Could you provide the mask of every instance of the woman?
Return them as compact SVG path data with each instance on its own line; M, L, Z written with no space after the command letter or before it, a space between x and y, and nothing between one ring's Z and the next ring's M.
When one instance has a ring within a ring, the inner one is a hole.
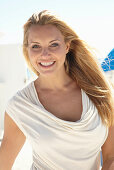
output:
M103 161L103 165L102 170L114 170L114 138L113 115L114 115L113 108L113 103L111 87L106 80L101 70L92 55L88 50L85 44L83 43L72 29L62 21L47 11L43 11L38 14L33 14L24 26L24 33L23 50L25 58L29 66L38 76L36 80L32 82L23 89L17 92L15 96L13 96L6 107L4 136L0 151L0 170L10 170L18 153L23 145L26 138L29 140L33 149L33 163L31 169L60 170L100 170L100 152L102 147Z

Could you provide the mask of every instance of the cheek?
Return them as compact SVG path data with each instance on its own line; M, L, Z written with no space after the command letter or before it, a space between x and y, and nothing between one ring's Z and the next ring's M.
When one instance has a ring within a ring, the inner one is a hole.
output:
M60 48L54 51L54 54L55 52L58 56L62 56L60 55L65 56L66 56L66 52L65 48Z
M29 49L28 54L29 58L32 60L34 60L38 55L38 53L30 50Z
M61 52L58 56L57 59L59 63L63 64L65 61L66 56L64 52L63 54L62 50Z
M64 60L66 57L66 50L64 48L59 51L59 57L62 59L60 60Z
M32 54L31 50L28 50L28 55L30 59L32 55Z

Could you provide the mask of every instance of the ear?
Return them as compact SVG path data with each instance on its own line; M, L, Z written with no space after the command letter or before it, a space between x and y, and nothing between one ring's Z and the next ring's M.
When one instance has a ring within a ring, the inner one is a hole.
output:
M66 55L69 51L70 47L70 42L67 42L66 45Z

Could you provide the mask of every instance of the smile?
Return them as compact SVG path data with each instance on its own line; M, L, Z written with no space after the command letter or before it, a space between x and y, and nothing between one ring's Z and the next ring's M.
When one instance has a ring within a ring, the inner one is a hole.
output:
M46 67L47 68L48 66L48 68L52 66L53 64L54 66L55 61L51 62L43 62L39 63L41 65L39 66Z

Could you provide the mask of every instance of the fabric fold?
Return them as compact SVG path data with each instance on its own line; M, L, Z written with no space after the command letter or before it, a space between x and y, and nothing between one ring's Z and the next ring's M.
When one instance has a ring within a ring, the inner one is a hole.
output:
M101 147L105 141L107 137L108 133L108 129L104 126L96 108L85 92L81 88L82 97L83 113L82 111L81 119L75 122L66 121L56 117L51 113L46 110L40 102L38 98L34 84L34 82L32 82L24 88L16 93L16 95L11 98L8 103L6 109L7 114L13 119L31 143L33 150L33 166L32 170L36 168L38 169L55 170L69 170L74 169L78 170L82 169L91 170L100 170L100 153Z

